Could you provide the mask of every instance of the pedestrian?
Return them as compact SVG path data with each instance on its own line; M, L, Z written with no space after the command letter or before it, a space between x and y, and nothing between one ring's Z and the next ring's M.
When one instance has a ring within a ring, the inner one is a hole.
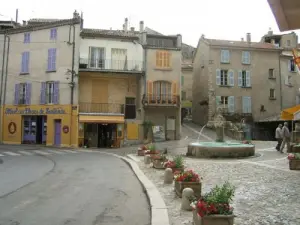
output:
M282 124L279 124L277 128L276 129L275 133L275 137L277 141L277 143L276 150L279 151L280 151L280 149L282 142Z
M285 146L286 144L287 146L288 151L290 147L290 132L288 127L288 123L286 122L284 122L284 125L282 129L282 138L283 138L280 150L281 153L283 153L283 150Z

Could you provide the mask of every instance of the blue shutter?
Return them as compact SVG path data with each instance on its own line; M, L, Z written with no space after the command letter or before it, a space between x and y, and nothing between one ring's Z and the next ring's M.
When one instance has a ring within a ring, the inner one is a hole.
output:
M46 104L46 82L42 82L41 84L40 97L40 104Z
M246 71L246 85L247 87L251 87L251 78L250 71Z
M18 105L19 103L20 89L20 84L18 83L19 84L15 84L15 91L14 96L15 94L14 99L14 105Z
M247 96L243 96L242 99L242 111L243 113L247 113L247 99L248 101Z
M234 72L235 71L231 70L229 72L229 86L234 86Z
M25 68L26 56L26 52L23 52L22 55L22 62L21 69L21 73L25 73Z
M248 113L252 113L252 105L251 96L248 96L248 102L247 100L248 107L247 111Z
M28 37L27 39L27 43L30 43L31 39L30 41L31 37L30 33L27 33Z
M225 62L225 50L221 50L221 62Z
M50 63L52 63L51 67L53 71L56 70L56 48L52 49L52 55L51 59L52 57L52 62Z
M221 85L221 71L222 70L218 69L216 71L216 85Z
M288 60L288 71L291 71L291 60Z
M59 104L59 81L55 81L54 84L54 93L53 100L54 104Z
M26 52L25 55L26 55L25 60L25 73L29 73L29 66L30 56L29 52Z
M228 112L230 113L234 113L235 109L235 103L234 96L229 96L228 99Z
M230 51L228 50L226 50L226 61L224 62L229 63L230 61Z
M26 105L30 105L31 103L31 91L32 87L31 83L26 83L26 87L25 91L26 89L25 103Z
M221 103L221 96L216 96L216 106L219 106Z
M247 52L247 57L248 55L247 59L247 63L250 64L251 64L251 56L250 52Z
M47 71L51 71L52 59L52 49L48 49L48 60L47 67Z
M240 69L238 72L238 86L241 87L243 86L243 83L242 72Z

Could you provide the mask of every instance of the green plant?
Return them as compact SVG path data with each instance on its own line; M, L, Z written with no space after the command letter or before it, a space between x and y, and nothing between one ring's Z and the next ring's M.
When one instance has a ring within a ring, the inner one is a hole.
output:
M173 158L174 165L175 163L175 168L182 168L184 165L184 160L183 156L179 155L178 155Z
M211 191L203 196L203 200L208 203L220 203L224 204L228 203L229 204L231 202L234 195L235 189L234 185L233 187L228 181L221 186L216 185L215 187L211 189Z
M149 152L154 152L156 150L156 146L153 144L152 144L148 146L148 149L151 151Z
M287 158L290 160L296 159L294 160L300 160L300 153L290 153Z
M200 182L200 181L202 178L192 170L188 170L186 171L185 171L179 174L174 177L175 179L175 181L184 182Z

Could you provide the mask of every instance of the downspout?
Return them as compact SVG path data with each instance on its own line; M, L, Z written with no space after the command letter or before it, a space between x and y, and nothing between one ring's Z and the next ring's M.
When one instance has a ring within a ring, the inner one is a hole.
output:
M4 37L3 52L2 59L2 63L1 78L0 95L0 107L3 113L4 113L4 110L2 106L3 106L2 102L3 88L3 82L4 74L5 62L4 58L5 60L6 44L6 39L7 37L5 33ZM1 114L0 118L0 122L1 130L0 128L1 134L1 143L3 143L3 127L2 120L3 122L2 116Z
M6 60L5 76L4 83L4 87L3 94L4 92L3 100L3 104L2 104L3 106L4 107L6 103L6 93L7 85L8 69L9 58L10 44L10 36L7 35L8 43L7 49ZM2 119L3 122L4 120L4 109L3 107ZM2 133L2 142L3 140L3 131ZM1 124L2 128L4 127Z
M281 57L281 52L279 52L279 75L280 91L280 108L282 112L283 108L283 102L282 87L282 83L281 68L281 59L280 55Z

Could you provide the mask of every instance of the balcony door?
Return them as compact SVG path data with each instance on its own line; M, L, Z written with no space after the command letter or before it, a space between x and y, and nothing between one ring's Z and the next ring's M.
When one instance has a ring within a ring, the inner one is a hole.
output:
M171 86L173 85L169 82L165 81L155 81L153 84L153 94L154 100L159 101L163 103L164 102L168 102L172 100L172 91Z
M116 70L126 70L128 69L127 60L127 51L126 49L122 49L112 48L111 51L111 69Z
M95 68L104 69L105 67L105 52L104 48L96 47L90 47L89 52L89 67L91 68Z

